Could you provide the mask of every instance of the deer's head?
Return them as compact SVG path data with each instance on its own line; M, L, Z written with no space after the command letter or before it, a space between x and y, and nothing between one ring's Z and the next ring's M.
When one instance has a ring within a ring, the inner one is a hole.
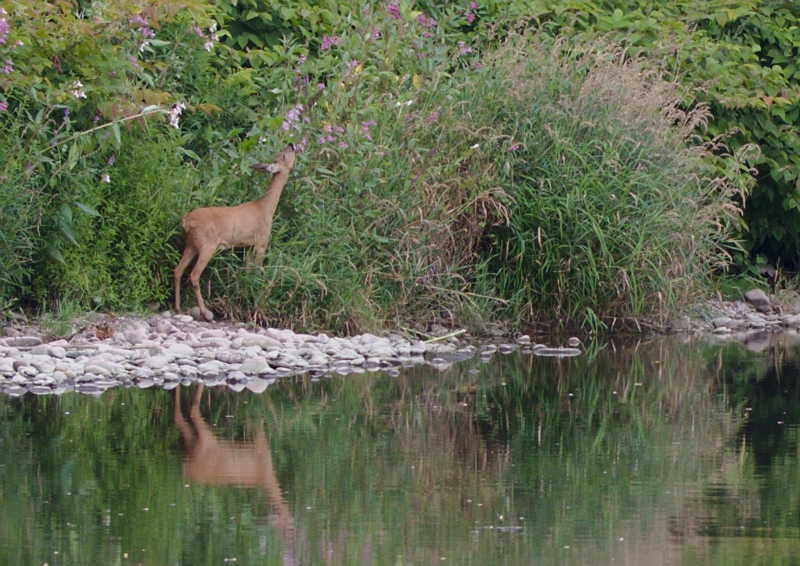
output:
M281 151L271 163L263 164L258 164L252 165L252 169L260 172L279 173L284 173L288 174L293 167L296 153L296 149L294 144L290 143Z

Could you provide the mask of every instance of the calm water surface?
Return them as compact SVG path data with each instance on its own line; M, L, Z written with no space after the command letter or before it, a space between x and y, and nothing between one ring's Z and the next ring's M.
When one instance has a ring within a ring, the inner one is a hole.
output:
M0 398L0 564L190 564L800 564L800 381L798 336L777 336L744 346L670 340L595 344L580 358L557 360L520 355L498 356L486 365L476 358L441 372L429 367L411 369L394 378L378 372L278 382L261 395L192 385L171 391L117 388L97 398L73 394L56 397Z

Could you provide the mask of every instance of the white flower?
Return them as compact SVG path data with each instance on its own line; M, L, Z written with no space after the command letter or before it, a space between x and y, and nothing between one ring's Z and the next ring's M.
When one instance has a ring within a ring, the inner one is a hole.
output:
M474 144L474 145L470 147L473 149L477 149L481 146L478 144Z
M406 102L405 103L406 106L409 106L414 103L413 99L411 100L409 100Z
M181 102L173 106L169 114L169 122L171 126L177 129L179 128L179 117L183 109L186 109L185 104Z
M101 181L106 183L110 183L110 177L108 174L104 174L101 178Z

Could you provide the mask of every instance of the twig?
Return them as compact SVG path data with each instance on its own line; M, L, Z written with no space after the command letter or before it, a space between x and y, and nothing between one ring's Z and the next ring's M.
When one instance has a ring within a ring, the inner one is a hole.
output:
M425 344L439 341L458 336L467 332L464 328L442 336L441 336L428 339L423 342Z

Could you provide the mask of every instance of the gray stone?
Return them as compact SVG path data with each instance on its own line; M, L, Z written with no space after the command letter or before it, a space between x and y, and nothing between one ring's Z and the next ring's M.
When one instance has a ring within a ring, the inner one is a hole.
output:
M133 329L122 332L126 341L131 344L138 344L142 342L148 338L148 331L141 329ZM163 321L170 327L168 321Z
M730 328L728 329L737 327L737 322L732 319L728 317L717 317L712 320L711 323L714 328L723 328L721 327Z
M257 334L250 334L241 337L242 341L242 347L246 347L257 346L265 349L268 346L281 346L281 342L274 338L268 336Z
M771 311L771 305L769 297L761 289L752 289L745 293L744 298L749 303L759 312L767 313Z
M262 374L275 373L275 370L270 366L265 358L261 357L255 357L246 360L242 363L239 369L242 372L246 374Z
M517 336L516 343L522 345L526 345L530 343L530 336L528 335L522 335L518 337Z
M170 363L170 359L168 357L161 355L156 355L146 359L142 362L142 366L146 368L153 369L161 369L165 367Z
M20 336L16 337L8 337L4 338L7 346L12 347L35 347L41 345L43 342L41 338L33 336Z
M205 377L210 376L217 376L226 372L229 366L221 362L214 360L198 365L197 370L199 374Z
M194 357L195 353L194 349L190 346L185 344L173 344L168 347L168 351L172 354L177 357L182 357L189 358Z
M229 364L235 364L244 362L247 358L246 352L241 352L233 350L222 349L218 349L215 354L215 359L222 362Z

